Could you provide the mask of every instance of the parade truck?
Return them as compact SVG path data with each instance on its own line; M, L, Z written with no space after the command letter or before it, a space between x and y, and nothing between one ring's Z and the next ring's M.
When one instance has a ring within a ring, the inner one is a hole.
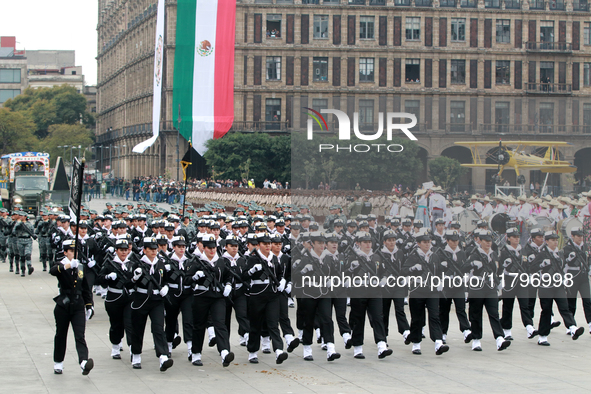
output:
M38 152L22 152L8 154L1 156L0 192L2 200L2 207L12 210L15 205L21 205L23 210L28 213L37 214L42 198L43 193L49 189L50 177L50 173L49 154Z

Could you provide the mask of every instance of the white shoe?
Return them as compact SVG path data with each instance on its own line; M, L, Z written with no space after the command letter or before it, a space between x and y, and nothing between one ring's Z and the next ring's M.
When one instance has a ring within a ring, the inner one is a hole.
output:
M315 330L317 341L320 341L321 339L321 333L319 328L318 328Z
M59 374L61 374L63 371L64 366L63 362L54 362L54 373Z
M298 332L298 337L300 340L300 342L303 338L303 330L299 329Z
M271 341L270 337L263 337L261 343L261 348L264 354L265 353L270 353L271 349Z
M481 344L481 340L479 339L473 339L472 344L472 350L478 350L478 351L482 350Z
M132 357L132 365L137 364L141 364L141 355L139 354L133 354Z
M172 353L172 349L173 345L172 342L168 342L167 345L168 343L168 351L170 355Z
M212 339L216 337L215 332L215 331L214 327L208 327L207 330L208 335L208 339L211 341Z
M447 335L446 334L442 334L442 340L445 341L446 341L447 337Z
M111 357L115 359L119 359L121 358L120 353L120 345L118 344L114 344L116 345L112 345Z
M513 335L512 334L510 329L503 329L504 335L504 337L508 337Z
M349 333L344 333L343 336L344 345L347 346L347 344L351 339L351 334Z
M309 345L304 345L303 348L303 358L307 360L308 358L312 357L312 347Z
M402 334L404 340L406 341L407 338L410 333L410 330L405 330Z

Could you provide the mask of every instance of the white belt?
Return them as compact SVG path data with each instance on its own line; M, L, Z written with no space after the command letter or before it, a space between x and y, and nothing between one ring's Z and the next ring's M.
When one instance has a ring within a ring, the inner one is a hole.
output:
M243 285L243 283L238 283L236 284L235 285L235 289L238 289L242 287Z
M179 285L177 284L168 284L169 288L171 288L178 289L179 287Z
M197 290L208 291L209 289L209 287L201 286L203 285L198 285L196 288Z
M256 284L268 284L270 283L268 279L266 280L251 280L251 285Z
M123 290L122 289L118 289L109 287L106 289L110 292L118 294L122 294L123 292Z
M148 290L143 288L138 288L135 290L139 293L146 294L148 294ZM152 290L152 291L154 295L158 295L160 293L159 290Z

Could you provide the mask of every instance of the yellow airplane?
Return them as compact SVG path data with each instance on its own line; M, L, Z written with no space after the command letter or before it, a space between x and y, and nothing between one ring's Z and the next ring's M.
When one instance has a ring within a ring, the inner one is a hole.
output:
M573 145L567 142L547 141L499 141L497 142L493 141L479 142L455 142L456 145L468 147L471 151L473 162L472 164L462 164L463 167L492 169L497 168L498 172L495 176L495 180L499 182L502 173L505 167L514 168L517 176L517 183L521 184L525 183L525 177L519 173L520 170L539 170L545 173L572 173L577 171L577 167L566 161L559 159L559 153L557 147ZM547 147L546 151L544 155L533 153L525 153L525 147ZM496 146L498 148L487 154L483 159L477 149L484 146ZM492 159L496 164L486 164L486 158Z

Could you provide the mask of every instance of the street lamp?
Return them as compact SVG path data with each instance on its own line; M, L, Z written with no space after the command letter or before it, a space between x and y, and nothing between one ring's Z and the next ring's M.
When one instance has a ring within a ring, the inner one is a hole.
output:
M63 145L65 146L59 146L56 148L60 149L58 148L63 148L64 150L63 156L62 156L65 161L65 158L66 148L70 147L67 145Z

